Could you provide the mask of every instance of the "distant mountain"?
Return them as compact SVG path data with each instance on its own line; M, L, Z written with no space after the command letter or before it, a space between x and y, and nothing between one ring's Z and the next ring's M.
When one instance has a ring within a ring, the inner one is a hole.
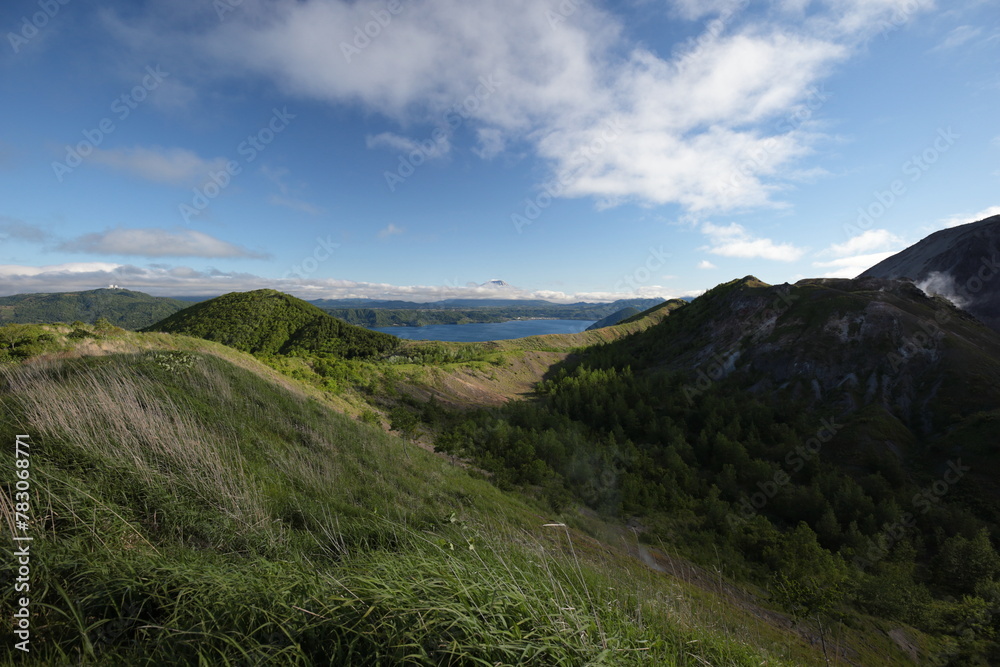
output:
M640 313L641 311L633 306L628 306L601 319L589 326L586 330L592 330L615 325L624 320Z
M909 278L926 292L944 296L994 329L1000 332L1000 238L1000 216L994 216L977 222L935 232L914 245L886 259L862 273L859 278Z
M499 279L494 279L481 284L480 287L485 287L499 289L515 289L513 286L503 280Z
M186 303L172 298L156 297L140 292L116 288L73 292L38 294L22 294L0 298L0 324L15 323L45 323L81 321L90 324L103 317L115 325L127 329L140 329L160 320L186 307Z
M385 301L354 299L334 300L315 300L310 302L335 316L351 323L369 326L388 326L396 324L416 325L441 323L496 322L524 318L598 320L627 307L633 307L640 312L663 303L662 299L626 299L608 303L579 302L570 304L560 304L542 300L500 299L452 299L423 303L400 301Z
M265 289L248 292L235 292L190 306L149 327L145 330L189 335L221 343L246 352L268 354L287 354L298 350L316 353L332 353L346 357L366 356L394 350L400 342L396 337L351 325L331 316L319 308L300 299L274 290Z

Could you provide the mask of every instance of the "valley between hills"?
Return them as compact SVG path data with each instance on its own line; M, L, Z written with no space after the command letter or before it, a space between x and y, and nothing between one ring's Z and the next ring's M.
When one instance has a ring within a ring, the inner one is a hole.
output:
M110 319L162 305L131 293L104 295L90 322L24 321L0 327L0 437L11 445L28 434L31 496L19 499L14 466L4 475L3 516L15 535L19 512L31 514L31 660L38 664L817 665L987 665L1000 663L1000 450L1000 334L988 322L997 288L979 274L1000 222L993 217L918 249L920 276L901 254L881 275L769 285L751 276L721 284L691 302L670 300L586 333L479 343L410 342L353 325L312 304L274 290L234 293L199 302L166 304L169 311L148 324ZM934 273L962 295L947 298L925 287ZM0 602L8 619L20 611L9 595ZM2 563L9 582L18 574L9 558Z

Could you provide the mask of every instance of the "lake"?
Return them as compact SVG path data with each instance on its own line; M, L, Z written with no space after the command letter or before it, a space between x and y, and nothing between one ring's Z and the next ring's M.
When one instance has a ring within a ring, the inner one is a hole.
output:
M536 320L515 320L499 323L482 323L460 324L430 325L419 327L400 326L394 327L371 327L372 330L383 332L408 340L431 340L457 342L475 342L514 339L538 335L576 333L581 332L595 322L583 320L560 320L538 319Z

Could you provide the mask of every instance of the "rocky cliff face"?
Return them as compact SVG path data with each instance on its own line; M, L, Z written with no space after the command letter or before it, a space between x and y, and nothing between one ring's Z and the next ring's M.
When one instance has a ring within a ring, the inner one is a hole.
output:
M980 221L936 232L914 245L890 257L864 272L859 278L909 278L928 293L941 295L980 319L995 330L1000 331L1000 216L995 216Z
M690 372L693 376L686 393L693 399L717 381L732 382L750 392L803 401L842 416L880 407L917 433L938 432L957 418L1000 407L1000 335L942 298L928 296L909 281L872 278L803 280L793 285L768 286L750 277L718 287L674 314L663 323L626 342L651 365Z

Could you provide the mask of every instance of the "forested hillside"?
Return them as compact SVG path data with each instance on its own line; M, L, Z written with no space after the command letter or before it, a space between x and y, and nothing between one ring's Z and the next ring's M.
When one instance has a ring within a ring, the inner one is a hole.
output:
M148 326L186 307L187 303L169 298L155 297L139 292L121 289L98 289L89 291L43 294L24 294L0 298L0 324L13 323L31 324L60 322L69 323L80 321L91 325L102 317L114 325L133 330Z
M302 353L333 354L347 358L370 356L391 351L398 346L399 340L395 337L348 324L331 316L309 303L274 290L259 290L243 293L233 293L193 305L151 326L146 330L180 333L222 343L243 351L259 354L289 354Z
M995 664L1000 658L995 638L1000 626L1000 561L995 546L1000 526L996 426L1000 418L1000 336L942 300L929 298L906 283L851 281L804 281L794 286L768 286L751 277L718 287L650 329L586 350L550 372L533 401L512 403L499 410L450 413L424 410L424 418L439 434L435 446L442 452L471 458L491 472L499 485L534 488L557 509L577 499L605 515L640 521L649 539L670 542L696 560L719 563L736 578L757 581L791 613L818 618L850 608L953 638L952 664Z

